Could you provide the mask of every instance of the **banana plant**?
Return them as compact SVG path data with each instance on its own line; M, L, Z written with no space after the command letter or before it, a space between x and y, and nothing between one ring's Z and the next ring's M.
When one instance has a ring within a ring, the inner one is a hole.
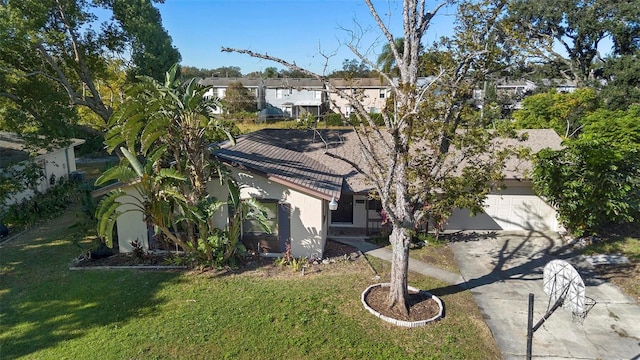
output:
M115 181L127 186L131 186L135 192L137 196L130 196L120 187L113 190L102 199L98 205L96 212L98 234L105 239L106 245L113 247L113 228L118 218L126 213L137 212L160 229L163 234L179 245L185 246L181 239L175 235L175 222L172 215L175 209L184 206L186 200L180 191L179 185L185 181L185 177L172 168L160 168L159 164L165 147L158 147L143 164L128 148L120 147L121 151L125 157L120 165L107 169L96 181L96 185L100 186ZM120 210L125 203L131 205L127 210Z

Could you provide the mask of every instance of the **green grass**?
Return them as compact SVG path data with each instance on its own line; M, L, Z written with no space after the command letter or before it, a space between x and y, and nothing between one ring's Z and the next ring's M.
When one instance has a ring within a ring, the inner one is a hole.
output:
M364 310L359 295L370 284L376 282L364 261L345 262L305 276L273 273L266 269L231 275L219 275L173 272L133 271L70 271L67 266L79 250L71 245L68 227L76 220L72 211L64 216L43 224L0 246L0 358L59 359L271 359L275 358L344 359L487 359L500 357L498 349L468 291L448 291L444 284L422 276L410 275L411 285L439 293L446 306L446 316L443 320L418 329L397 328L381 321ZM385 262L372 260L384 280L388 278L389 265Z
M587 246L582 252L587 255L600 254L621 254L627 256L632 262L640 262L640 238L639 238L629 236L607 241L598 242Z

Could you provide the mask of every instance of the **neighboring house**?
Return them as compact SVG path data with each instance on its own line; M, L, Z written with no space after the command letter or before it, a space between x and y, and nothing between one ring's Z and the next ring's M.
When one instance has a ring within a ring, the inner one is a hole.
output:
M531 81L523 79L515 80L503 79L499 79L491 86L495 86L495 91L498 101L502 103L505 109L515 110L523 108L521 101L527 96L533 93L537 89L537 85ZM473 96L478 106L482 108L485 98L485 90L476 89Z
M204 97L212 97L220 99L224 99L226 95L226 90L230 84L239 82L253 94L256 98L258 109L262 109L265 107L264 102L263 81L259 78L245 78L211 77L200 80L199 84L212 87L205 93ZM214 114L222 114L224 109L218 108L214 110Z
M383 79L377 78L363 78L345 79L338 78L334 79L330 79L330 83L336 88L356 97L369 113L379 113L383 110L390 95L391 88ZM336 113L342 113L347 119L354 110L349 100L342 97L333 92L329 94L330 106L330 110Z
M556 89L559 93L571 93L578 89L578 84L574 81L563 79L542 79L542 84L547 87Z
M322 82L312 78L271 78L267 79L255 78L223 78L214 77L201 80L200 84L213 87L204 95L224 99L228 85L240 81L256 98L258 110L263 112L265 117L292 118L300 118L308 114L318 117L325 113L329 106L328 98ZM221 114L221 109L216 111Z
M300 118L308 114L318 117L328 111L328 97L323 83L317 79L307 78L271 78L269 79L264 79L265 103L280 109L290 118Z
M69 145L59 147L49 150L42 148L37 150L35 156L31 159L42 168L43 178L36 187L37 191L44 192L54 184L61 178L67 178L76 171L75 147L84 143L85 141L81 139L71 139ZM31 158L23 140L16 133L0 132L0 172L6 171L10 167L15 169L19 169L25 161ZM6 205L20 202L33 195L33 190L29 190L14 195L6 201Z

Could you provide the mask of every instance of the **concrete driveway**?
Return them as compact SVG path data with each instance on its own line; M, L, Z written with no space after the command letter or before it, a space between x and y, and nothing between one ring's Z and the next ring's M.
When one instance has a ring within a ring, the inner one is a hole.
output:
M532 350L533 358L554 359L640 359L640 306L616 287L597 278L588 264L566 247L556 233L510 232L456 233L455 241L450 244L463 277L481 311L497 342L505 359L523 359L526 355L526 344L528 301L528 293L535 295L534 324L547 312L549 299L543 290L543 268L552 259L564 259L578 269L586 285L586 295L598 302L588 314L583 325L572 322L572 315L567 309L560 308L534 333ZM453 284L449 289L453 292L460 290ZM438 291L445 293L449 290L445 288Z

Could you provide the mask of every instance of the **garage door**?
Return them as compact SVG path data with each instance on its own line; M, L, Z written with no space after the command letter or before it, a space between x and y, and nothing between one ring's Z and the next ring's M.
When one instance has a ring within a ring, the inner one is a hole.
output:
M484 213L471 217L469 211L465 209L455 210L444 229L455 230L524 230L553 231L557 230L556 211L543 200L534 194L530 188L518 187L514 188L508 188L500 194L490 194L485 201Z

